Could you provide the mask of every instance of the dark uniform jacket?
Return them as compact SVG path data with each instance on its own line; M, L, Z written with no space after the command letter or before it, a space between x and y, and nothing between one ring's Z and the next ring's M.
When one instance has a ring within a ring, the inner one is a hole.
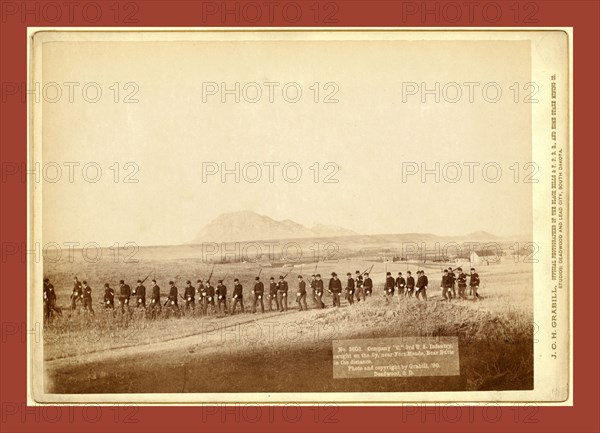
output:
M316 292L322 294L324 290L324 285L323 280L315 280L316 284Z
M370 277L366 277L364 281L364 288L367 289L371 289L372 291L373 285L372 281Z
M407 287L411 289L413 289L415 286L415 282L414 277L410 276L408 277L407 278Z
M386 290L390 291L394 289L395 281L393 277L389 276L387 276L386 279L386 285L385 283Z
M448 275L450 282L450 286L454 285L456 278L455 274L453 273L449 273Z
M467 276L465 273L461 273L458 275L457 282L458 280L458 285L462 287L466 287L467 283Z
M176 286L174 285L172 286L171 286L169 294L169 300L177 302L178 290Z
M446 288L450 288L452 285L452 280L450 276L448 275L444 275L442 276L441 287Z
M83 292L82 285L80 282L76 282L78 283L74 283L74 285L73 292L71 297L74 298L78 298L83 296Z
M205 287L203 283L199 283L197 289L197 293L202 297L206 296L206 292Z
M356 287L359 288L363 287L363 280L362 276L358 276L355 280L356 284Z
M189 298L194 298L195 294L195 288L191 285L187 286L186 286L184 290L184 296L186 299Z
M474 273L470 275L470 286L478 286L480 283L479 275L476 273Z
M120 297L124 298L129 299L131 295L131 290L129 285L125 284L123 284L120 288Z
M209 282L205 287L206 292L206 296L209 297L214 298L215 294L215 289Z
M143 284L138 287L135 288L135 293L138 299L145 299L146 295L146 289L144 285Z
M238 283L239 284L234 285L233 292L233 297L236 298L240 299L243 298L243 287L242 285Z
M423 275L420 275L417 281L417 286L420 290L428 285L428 280L427 276Z
M278 291L286 293L288 292L288 285L287 281L283 280L278 283Z
M329 291L333 293L339 293L342 291L342 287L341 280L332 278L329 281Z
M255 283L254 288L254 293L257 295L263 295L264 293L264 284L260 281L259 281Z
M307 293L306 292L306 282L304 281L300 281L298 285L298 293L303 294Z
M104 297L104 302L106 303L107 301L111 303L111 304L114 303L114 291L113 289L109 287L110 288L105 288Z
M406 283L405 279L402 277L397 277L396 280L396 287L397 285L398 289L402 289L405 287Z
M86 286L83 290L84 290L84 294L83 295L86 300L91 300L92 298L92 289L90 286Z
M48 284L45 289L46 298L47 300L52 302L56 300L56 296L53 285L52 284Z
M160 300L160 288L158 285L154 285L152 288L152 299L157 301L158 303Z
M274 281L270 283L270 285L269 292L271 296L276 296L278 287L278 284Z
M310 286L313 291L315 291L317 287L317 280L315 279L310 281Z
M347 282L347 288L349 293L353 293L355 289L355 283L354 279L350 277Z
M227 294L227 288L225 285L221 284L217 285L215 292L219 300L220 299L225 299Z

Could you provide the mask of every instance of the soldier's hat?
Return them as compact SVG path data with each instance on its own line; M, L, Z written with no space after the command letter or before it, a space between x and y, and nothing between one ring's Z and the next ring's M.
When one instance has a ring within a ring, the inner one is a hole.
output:
M188 280L187 279L186 284L191 284L191 282L192 281Z
M270 277L270 280L274 280L275 278L274 277Z
M332 277L336 277L338 275L334 272L332 272L331 275Z
M223 283L223 280L218 280L218 283L221 284Z
M296 278L301 279L303 278L302 275L297 275L299 276Z
M124 280L121 279L119 282L119 284L124 284Z
M202 279L198 279L197 282L197 283L201 283L202 281Z
M260 280L260 277L256 276L258 277L255 277L255 280L258 281Z
M360 271L358 270L356 270L355 273L360 274Z
M320 278L321 276L321 274L315 274L317 275L315 276Z
M369 273L367 272L364 273L365 276L369 276Z
M50 281L49 278L44 278L43 282L44 281L45 282L49 282Z
M398 272L398 275L402 275L402 272Z
M474 269L476 268L471 268L472 271L476 270Z
M78 279L78 277L76 276L74 276L74 279Z
M446 269L444 269L444 273L448 273L448 270Z
M169 280L169 284L172 285L175 283L171 280L170 282Z
M137 280L137 283L142 283L142 281L141 280Z
M151 282L156 283L156 280L154 279L152 279Z
M410 269L408 272L407 270L407 274L411 274L411 273Z
M104 286L105 287L109 287L109 283L105 283Z
M314 274L312 274L311 277L314 278L317 276Z
M391 276L391 272L387 272L386 274L387 276Z
M284 277L280 275L279 278L280 279L284 279Z
M85 280L81 283L83 284L87 284L87 281Z
M460 267L458 268L457 269L457 270L462 272L462 268Z
M347 276L351 276L351 273L349 272L348 271Z
M240 279L236 278L235 277L234 282L239 282L239 280Z

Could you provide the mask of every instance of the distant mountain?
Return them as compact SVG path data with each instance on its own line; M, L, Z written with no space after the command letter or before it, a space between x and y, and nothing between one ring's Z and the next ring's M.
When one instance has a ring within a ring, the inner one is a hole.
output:
M258 214L252 211L241 211L221 214L201 230L191 243L214 242L229 242L261 240L286 239L320 237L352 236L358 233L341 227L328 225L319 225L309 228L289 219L278 221L267 216Z
M498 236L489 233L485 231L475 231L465 236L468 238L472 240L491 240L498 239Z

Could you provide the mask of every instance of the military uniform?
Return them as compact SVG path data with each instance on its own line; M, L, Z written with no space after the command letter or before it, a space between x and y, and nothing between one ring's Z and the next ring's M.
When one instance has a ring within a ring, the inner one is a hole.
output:
M254 286L253 292L253 299L252 312L255 313L257 304L260 303L261 311L261 313L264 313L264 303L263 299L264 295L264 285L261 281L257 279Z
M450 292L451 290L452 284L452 280L450 276L449 276L447 272L446 271L442 277L442 279L440 285L440 287L442 291L442 298L445 300L450 301L452 297Z
M71 297L71 309L74 310L76 309L76 303L83 300L83 291L81 283L77 280L74 282L74 286L73 291Z
M198 299L202 314L206 314L205 308L206 306L206 299L205 301L206 294L206 290L204 285L201 280L197 281L198 285L198 287L196 288L196 292L198 296Z
M427 301L427 296L426 292L428 284L428 279L424 272L421 272L421 274L418 278L417 283L417 290L416 297L419 298L419 295L423 300Z
M367 273L366 279L365 277L364 282L363 286L364 286L365 297L367 296L371 296L371 295L373 291L373 283L371 279Z
M219 283L216 288L215 292L217 300L217 308L219 313L221 313L221 305L223 305L223 313L227 315L227 287L221 283Z
M205 287L206 294L205 299L205 310L208 315L208 306L210 305L213 313L214 313L216 309L215 304L215 289L210 283L208 281Z
M404 296L406 295L405 291L406 283L405 279L399 273L399 275L396 279L395 283L398 290L398 295L400 296Z
M350 305L354 305L355 284L355 283L354 279L350 276L348 276L347 284L346 289L346 297Z
M151 309L154 310L157 308L161 309L160 308L161 304L160 293L160 288L155 281L152 287L151 300Z
M56 305L56 296L53 285L49 282L44 284L44 297L46 318L49 320L53 312L55 312L62 316L62 311Z
M406 282L406 295L410 297L412 297L414 293L415 287L415 281L414 277L410 274L408 274Z
M129 303L131 295L131 291L130 286L126 284L121 279L120 286L119 301L121 306L121 310L123 313L126 305L129 311Z
M278 287L277 283L273 280L271 280L269 290L269 301L268 308L269 306L269 311L272 311L272 304L275 300L276 308L278 310L280 309L279 304L279 300L277 299L278 291Z
M311 288L311 293L312 297L313 305L318 306L321 306L319 305L318 305L316 295L316 288L317 286L316 277L314 274L311 278L310 286Z
M341 280L340 280L336 278L331 278L329 281L329 286L328 291L332 294L333 302L333 306L336 307L340 307L340 294L342 291L342 287Z
M322 298L324 291L324 284L322 279L318 275L316 282L315 295L317 304L317 308L324 309L325 305L323 301L322 302Z
M462 299L467 299L466 295L467 279L467 274L461 271L457 278L458 288L458 296Z
M479 287L480 283L480 279L478 274L472 270L471 274L470 275L470 287L472 292L475 299L480 299L478 292Z
M298 289L296 301L298 303L300 311L304 310L307 310L306 295L306 283L301 279L300 278L298 285Z
M170 307L174 309L178 309L178 290L176 286L171 281L170 285L170 289L168 299L167 301L169 306Z
M86 311L88 310L92 313L94 313L93 307L92 302L93 304L92 293L92 288L86 284L85 284L83 288L83 306Z
M450 288L449 295L451 291L451 294L452 298L456 298L456 275L455 275L453 270L449 269L449 273L448 275L450 279Z
M288 283L284 279L280 279L278 283L277 293L277 297L279 305L279 311L288 311Z
M190 281L186 286L184 290L184 297L186 304L185 303L186 308L195 308L195 289L192 285Z
M243 298L243 286L242 286L239 282L239 281L234 284L233 293L233 299L231 311L231 315L235 314L236 307L239 303L240 304L242 313L246 312L245 311L244 309Z
M145 286L142 285L144 284L141 284L135 288L133 294L136 295L136 303L137 307L141 307L145 308L146 306L146 290Z
M385 288L386 302L389 302L390 298L394 296L394 289L395 281L393 277L389 273L386 277Z
M362 275L358 274L357 273L355 278L356 288L356 298L359 303L362 298L364 300L365 297L363 285L363 279Z
M113 289L109 286L105 285L105 290L103 299L104 301L104 305L105 309L114 309L114 296L115 294Z

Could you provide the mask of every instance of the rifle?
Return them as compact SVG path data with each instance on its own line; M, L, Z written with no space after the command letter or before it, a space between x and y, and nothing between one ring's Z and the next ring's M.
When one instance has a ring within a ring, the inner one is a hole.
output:
M210 284L210 281L212 277L214 269L214 264L211 269L211 271L208 278L206 282L208 283L206 284Z
M152 271L150 272L149 273L142 281L141 284L143 284L147 279L153 271Z
M363 275L367 273L369 273L370 274L374 266L374 264L367 270L366 268L365 271L363 271L361 275Z

